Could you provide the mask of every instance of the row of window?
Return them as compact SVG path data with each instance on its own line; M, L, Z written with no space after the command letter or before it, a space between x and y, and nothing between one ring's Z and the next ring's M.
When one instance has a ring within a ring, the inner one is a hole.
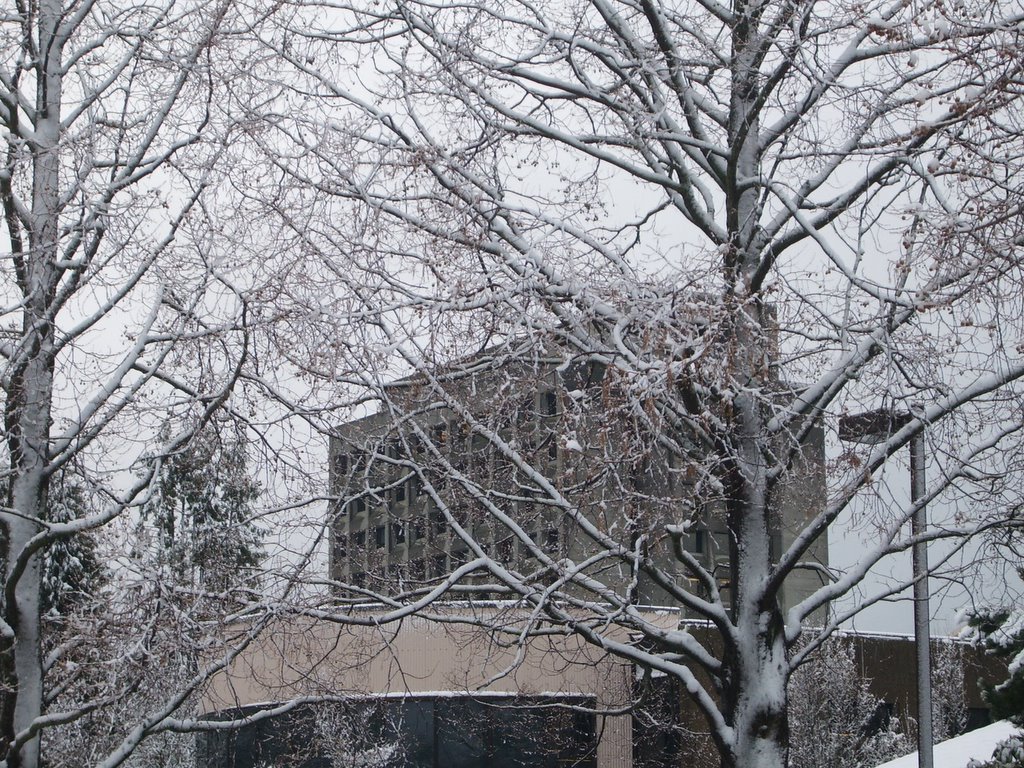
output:
M379 524L369 529L359 529L352 532L351 540L354 554L374 550L385 550L393 553L398 545L407 544L411 545L429 540L422 520L409 523L402 521L393 521L390 526ZM510 535L496 542L491 542L478 536L478 542L483 550L502 562L510 562L514 555L515 539ZM532 534L531 539L545 552L552 554L559 552L562 537L558 528L552 527ZM334 544L336 557L343 558L349 554L346 537L342 532ZM435 536L442 534L448 528L443 518L439 522L435 520ZM461 540L453 536L451 540L453 546L458 547ZM444 542L436 542L439 550L444 546Z
M401 440L394 438L384 441L376 451L355 451L350 454L341 452L336 454L333 459L335 476L339 479L364 474L372 457L383 464L411 457L419 457L428 453L419 436L412 434ZM463 422L452 424L443 422L429 427L425 430L434 450L446 453L452 444L450 435L455 434L459 449L456 453L467 456L471 459L484 460L491 451L490 442L481 434L471 434L469 426ZM522 409L520 418L511 420L522 425L535 424L537 419L548 420L558 415L558 397L554 391L539 392L536 403ZM538 448L541 442L554 444L551 428L545 428L539 442L536 438L530 441Z
M411 521L393 520L389 525L380 523L368 529L362 528L352 531L351 540L354 549L361 552L366 550L368 541L373 549L393 552L398 545L426 542L428 538L425 519L419 518ZM707 552L709 534L705 529L697 528L687 533L683 541L685 550L697 555ZM534 542L550 555L559 551L560 535L558 528L549 528L533 535ZM493 553L500 562L510 562L513 557L514 539L510 535L494 544ZM437 537L447 532L447 522L441 512L435 512L430 518L432 534ZM347 538L344 533L340 533L336 545L336 556L343 558L348 555ZM481 542L486 551L492 549L490 542Z
M212 731L197 736L197 765L201 768L256 768L267 765L287 765L299 768L339 768L358 765L382 768L593 768L596 764L596 716L573 707L594 706L592 701L582 698L526 697L475 698L454 696L395 699L367 699L305 707L279 718L258 721L233 732ZM249 711L224 713L224 718L253 714Z
M380 560L378 570L368 573L364 569L362 556L350 560L346 557L348 553L343 542L336 543L335 556L339 562L346 561L351 571L348 581L358 587L373 586L368 582L372 578L378 578L382 584L440 578L447 575L455 567L471 558L469 549L459 541L453 541L451 552L439 551L418 557L386 563ZM515 543L512 537L507 537L497 542L480 542L481 549L487 554L491 554L500 562L508 564L515 560ZM561 553L562 539L558 528L550 528L533 537L538 546L549 555L556 556ZM386 529L378 525L373 532L374 549L385 549ZM367 530L356 531L353 538L354 543L361 556L367 539Z

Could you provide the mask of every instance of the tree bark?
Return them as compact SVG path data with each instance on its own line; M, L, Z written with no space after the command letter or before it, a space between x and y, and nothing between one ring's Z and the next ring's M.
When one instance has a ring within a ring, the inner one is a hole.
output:
M54 384L54 300L59 274L57 266L60 204L60 169L59 148L61 127L63 42L60 27L62 9L59 0L43 0L38 4L36 24L37 80L32 143L32 192L27 253L16 255L16 270L23 301L21 339L12 367L5 414L10 462L8 507L3 516L6 530L4 618L14 636L6 652L2 723L6 765L21 768L37 768L40 759L39 738L32 729L43 708L42 630L41 625L42 572L40 553L29 546L32 539L43 530L46 513L51 412Z

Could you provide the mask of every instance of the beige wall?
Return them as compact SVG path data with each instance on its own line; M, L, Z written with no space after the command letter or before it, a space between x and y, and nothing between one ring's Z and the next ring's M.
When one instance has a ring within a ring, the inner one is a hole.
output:
M455 624L440 624L413 616L399 624L381 627L349 627L308 620L282 622L242 654L227 672L218 676L206 692L202 706L205 713L288 700L298 696L422 695L441 691L479 695L510 694L530 695L561 694L593 697L599 710L619 710L629 705L633 666L608 656L572 635L530 639L522 651L516 642L501 643L477 627ZM632 743L630 714L598 716L598 768L630 768ZM667 613L658 619L674 624L678 617ZM499 615L495 609L483 608L492 620ZM450 609L449 618L467 609Z
M503 614L500 607L445 606L436 610L447 624L413 617L395 625L353 627L309 620L282 621L244 652L227 672L216 677L204 696L204 713L286 701L299 696L425 695L438 692L484 695L516 694L525 695L561 694L593 697L599 711L611 712L629 705L634 668L571 635L531 638L522 649L513 636L502 642L478 627L456 622L477 616L490 621L524 619L524 613ZM862 676L870 680L873 692L903 712L912 712L914 707L913 642L903 637L853 636ZM632 760L631 716L627 714L598 716L598 768L630 768ZM977 649L965 647L967 706L982 707L977 679L1001 680L1006 668ZM695 733L704 730L702 718L684 700L682 716L694 733L684 745L687 760L697 765L709 758L714 763L712 745ZM652 610L646 617L668 628L678 626L678 613ZM354 612L360 620L372 620L372 609ZM704 634L697 625L692 628L699 637ZM715 648L714 638L701 638Z

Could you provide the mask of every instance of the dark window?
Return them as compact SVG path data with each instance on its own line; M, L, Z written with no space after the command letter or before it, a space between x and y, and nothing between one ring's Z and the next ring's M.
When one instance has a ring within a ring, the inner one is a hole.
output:
M340 477L344 477L348 474L349 466L349 458L347 454L340 453L335 455L334 462L335 473Z
M334 557L336 562L344 560L347 555L347 548L346 541L347 537L343 534L336 536L334 544Z
M442 553L431 556L431 569L430 576L433 578L441 577L447 574L446 555Z
M392 523L392 545L406 542L406 524L401 521L396 521Z
M436 534L443 534L447 527L447 522L443 513L439 510L431 510L430 518L431 517L433 532Z
M425 563L423 559L417 559L409 562L409 575L412 580L417 581L422 581L425 577Z
M688 531L683 540L684 547L686 551L696 554L703 554L706 549L706 531L702 529Z
M507 565L511 563L513 558L513 538L508 537L498 542L497 547L497 556L500 563Z
M359 529L354 534L354 542L357 547L364 547L366 543L366 529Z
M397 485L394 489L394 497L397 502L402 502L406 500L406 481L403 481Z
M558 552L559 542L559 531L555 528L550 528L546 531L545 536L544 549L548 554L552 554Z
M372 754L383 749L388 753L387 768L595 768L596 723L594 715L569 710L558 703L593 704L583 700L559 701L552 698L508 698L476 700L461 696L436 698L368 699L302 707L280 717L259 720L236 731L210 731L196 737L199 768L255 768L260 765L293 765L305 768L321 768L330 764L325 752L333 745L321 741L325 732L339 735L355 753ZM234 710L215 717L237 718L257 710Z
M546 416L554 416L557 412L557 394L553 391L542 392L540 399L540 407L541 415Z
M383 548L386 543L386 527L383 525L377 525L374 530L375 544L376 548Z

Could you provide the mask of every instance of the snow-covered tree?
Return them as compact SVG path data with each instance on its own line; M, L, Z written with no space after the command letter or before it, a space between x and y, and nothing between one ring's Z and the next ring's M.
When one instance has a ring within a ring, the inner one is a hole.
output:
M59 624L44 621L46 611L78 594L97 595L97 583L85 584L89 542L117 542L148 492L152 477L135 464L144 452L173 458L188 444L191 433L222 409L248 355L252 325L245 291L263 284L258 268L247 269L245 285L235 283L245 254L225 244L233 225L221 202L227 197L226 172L240 167L236 153L245 129L235 117L238 103L250 104L252 78L264 64L257 54L258 27L275 5L256 2L41 0L11 3L0 12L0 235L4 243L0 273L0 395L4 497L0 515L0 766L35 768L46 760L39 748L53 733L130 701L137 707L112 720L106 752L87 753L93 763L117 765L203 683L202 669L184 677L176 688L155 685L145 702L126 693L143 682L133 671L157 668L146 633L160 624L134 614L137 621L111 626L124 612L107 591L107 611L69 610ZM151 440L164 420L186 412L199 415L194 425L154 447ZM125 578L123 549L103 552L118 574L111 591ZM208 650L231 651L213 641L219 629L212 620L205 627ZM126 675L120 684L103 684L115 670ZM157 609L159 602L146 600L133 607Z
M377 702L367 701L344 702L320 705L312 709L304 724L309 731L305 759L318 758L332 768L400 768L405 764L401 734L402 725L387 708L387 700Z
M1024 726L1024 611L1018 608L1008 609L998 609L980 612L971 617L970 625L975 635L989 652L1007 662L1009 675L1006 680L985 689L984 696L991 707L994 718L1010 720L1019 726Z
M912 742L902 730L900 721L887 710L885 702L870 692L870 682L860 673L856 659L854 642L847 638L835 638L826 642L818 653L792 675L789 690L789 714L792 730L790 757L790 768L869 768L913 751Z
M968 714L965 669L965 643L945 640L932 644L932 707L933 739L937 743L962 734L968 722Z
M247 450L244 433L226 426L216 430L209 426L197 432L191 440L174 454L158 459L152 493L142 508L143 522L153 527L156 540L153 554L167 564L172 579L213 591L222 591L234 583L255 586L254 577L264 554L261 542L264 531L254 518L261 487L251 477L246 457Z
M47 632L46 711L77 714L67 722L57 723L42 732L42 757L48 767L63 768L102 764L122 747L126 732L177 693L187 688L200 673L200 649L211 646L209 613L154 580L153 584L118 585L65 617L58 632ZM195 740L193 733L159 733L138 744L125 757L127 765L137 768L172 768L190 764ZM195 716L199 695L191 695L175 709L179 716Z
M295 78L294 110L264 109L258 137L281 179L271 206L251 201L264 219L279 221L278 247L305 254L285 299L294 320L275 340L308 378L332 382L362 414L374 409L389 424L348 473L344 502L384 503L400 484L427 499L452 540L441 553L448 576L401 582L410 600L444 588L502 596L515 604L488 628L512 641L537 633L569 632L640 667L675 677L703 714L725 767L785 768L790 740L786 687L791 674L854 612L905 589L906 581L873 588L869 577L921 541L950 541L934 568L953 563L947 553L1020 508L1024 365L1019 288L1024 244L1021 3L1002 0L824 2L809 0L572 0L550 3L480 0L451 4L399 0L381 3L333 3L320 15L308 4L278 40ZM924 435L933 526L914 536L901 463L912 437ZM840 416L880 408L878 442L846 446L823 468L820 429L833 441ZM864 554L839 572L814 559L840 522L865 535ZM662 604L713 628L714 642L643 610L652 584ZM805 520L779 531L779 507L803 488ZM379 581L336 587L363 600ZM800 580L807 596L787 604L786 589ZM393 486L377 484L377 468L398 474ZM713 564L695 554L699 545L716 547Z

